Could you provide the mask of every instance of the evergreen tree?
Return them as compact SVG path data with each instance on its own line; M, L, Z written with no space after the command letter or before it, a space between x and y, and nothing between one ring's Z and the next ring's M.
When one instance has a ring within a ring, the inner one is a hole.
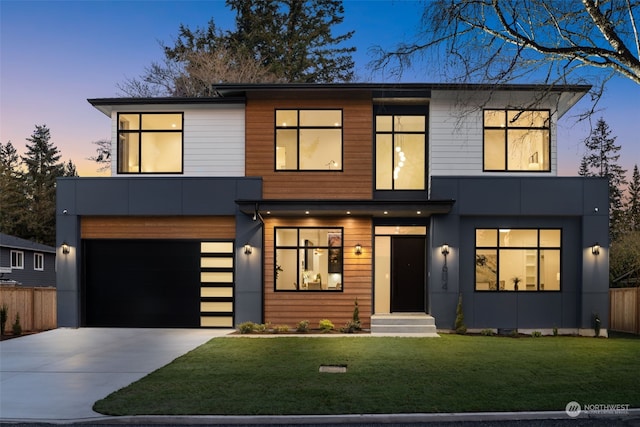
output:
M640 231L640 175L637 163L634 167L631 182L628 187L629 199L627 205L626 214L630 231Z
M51 141L50 131L46 125L37 126L26 145L27 150L22 159L26 169L24 182L26 190L28 207L26 212L27 216L28 236L21 237L52 246L55 244L55 214L56 178L64 175L64 166L59 161L61 157L58 150Z
M627 183L625 177L626 171L617 163L620 156L619 152L621 147L615 144L616 137L611 135L611 131L604 119L600 118L597 123L591 134L585 141L586 152L582 159L580 171L585 173L585 176L594 176L605 177L608 179L609 195L609 211L610 233L611 240L615 240L618 235L623 231L624 225L624 204L622 187Z
M77 169L75 165L72 161L73 160L68 160L63 166L63 176L66 177L78 177Z
M23 175L21 171L21 161L16 149L10 141L5 144L0 144L0 232L17 236L21 236L25 234L27 229L24 213L26 212L26 200L23 183Z

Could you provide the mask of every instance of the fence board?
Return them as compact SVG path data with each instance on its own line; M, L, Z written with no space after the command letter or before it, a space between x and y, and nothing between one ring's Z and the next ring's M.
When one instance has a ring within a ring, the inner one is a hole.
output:
M640 287L635 287L631 288L611 288L609 293L610 295L610 309L609 330L638 334L640 334Z
M57 327L57 297L56 288L50 287L28 287L0 286L0 306L6 304L8 308L8 315L4 333L10 333L16 317L17 312L20 316L20 323L24 332L33 332L53 329Z

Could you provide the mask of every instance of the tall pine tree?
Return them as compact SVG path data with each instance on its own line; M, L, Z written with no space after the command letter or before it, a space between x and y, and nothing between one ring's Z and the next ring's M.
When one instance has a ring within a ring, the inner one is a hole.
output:
M589 136L585 141L586 152L581 161L579 173L584 176L596 176L608 178L609 196L609 206L610 238L614 241L624 229L624 204L622 187L626 184L625 175L626 171L617 163L620 156L619 152L621 147L615 144L616 137L612 136L608 125L603 118L600 118Z
M628 187L628 191L629 199L627 203L626 214L629 227L631 231L640 232L640 174L636 163L633 170L632 179Z
M0 144L0 232L11 235L20 236L27 234L27 228L25 215L26 209L26 195L24 189L20 158L15 148L10 141L5 144Z
M56 178L64 176L64 167L60 160L59 150L52 144L50 132L46 125L37 126L26 145L27 150L22 159L26 169L24 182L27 195L27 214L28 239L52 246L55 244L55 214L56 192Z

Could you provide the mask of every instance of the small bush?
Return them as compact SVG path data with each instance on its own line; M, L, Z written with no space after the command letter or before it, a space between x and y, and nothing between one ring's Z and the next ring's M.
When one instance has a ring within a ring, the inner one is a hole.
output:
M509 336L514 337L514 338L519 337L519 333L517 329L518 328L511 330L509 334Z
M531 334L532 337L537 338L542 336L542 333L539 331L533 331Z
M320 330L324 333L329 332L334 329L334 325L330 320L326 319L322 319L321 321L320 319L319 326Z
M290 329L288 325L276 325L275 327L274 325L273 332L276 333L285 333L289 332L289 328Z
M465 324L464 323L464 316L462 308L462 294L459 294L458 303L456 310L455 329L456 333L461 334L465 334L467 330L467 328Z
M361 330L361 324L359 316L359 308L357 299L356 297L354 305L354 309L352 317L352 322L350 322L355 329L356 330Z
M250 321L246 321L248 322L244 322L239 325L238 324L238 329L241 334L248 334L254 332L256 329L256 324Z
M262 333L268 331L268 330L270 327L270 323L264 323L262 324L258 324L254 325L254 331Z
M359 322L357 323L351 320L347 322L344 326L340 328L340 332L345 333L356 333L354 332L361 330Z
M309 320L303 320L299 322L298 323L296 327L296 331L299 332L305 333L309 331L309 324L310 324Z
M494 334L493 330L489 328L481 330L481 335L486 336L493 336Z
M559 328L555 327L553 329L553 336L558 336L558 329Z
M18 336L22 335L22 328L20 322L20 317L19 313L16 313L16 316L15 321L12 327L13 335Z
M6 324L8 317L8 306L4 303L0 308L0 335L3 335L5 331Z

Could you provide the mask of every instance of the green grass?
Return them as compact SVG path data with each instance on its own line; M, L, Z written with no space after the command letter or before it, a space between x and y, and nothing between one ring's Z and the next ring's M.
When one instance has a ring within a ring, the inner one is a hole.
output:
M568 402L574 400L583 404L616 403L640 407L640 339L603 339L566 337L518 338L444 335L440 339L359 337L331 338L217 338L95 404L94 411L112 415L164 414L169 415L248 415L449 412L485 411L563 410ZM320 364L348 364L347 374L319 373Z

